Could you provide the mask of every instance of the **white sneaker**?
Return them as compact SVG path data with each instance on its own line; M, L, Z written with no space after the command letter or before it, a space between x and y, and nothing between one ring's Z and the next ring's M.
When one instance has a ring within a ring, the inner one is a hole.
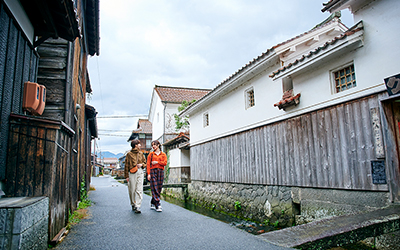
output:
M162 208L161 205L157 207L156 210L158 212L162 212Z
M156 208L154 204L151 204L150 208L154 210L156 210Z

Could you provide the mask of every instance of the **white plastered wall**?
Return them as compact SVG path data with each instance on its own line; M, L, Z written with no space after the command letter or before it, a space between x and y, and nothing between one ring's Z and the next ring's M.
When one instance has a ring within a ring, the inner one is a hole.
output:
M273 81L269 76L274 70L278 69L278 65L267 69L260 75L250 80L233 91L208 104L205 108L190 114L191 145L197 144L259 126L290 118L301 114L375 93L385 91L384 78L400 73L399 63L400 51L398 44L400 40L400 30L396 27L400 22L399 10L400 4L395 0L388 1L375 1L365 8L355 12L355 23L362 19L364 26L364 40L363 45L355 50L338 55L323 62L316 63L306 71L293 76L293 86L294 94L301 94L300 102L298 106L283 111L272 105L282 99L282 84L280 79ZM337 69L354 61L357 87L340 93L335 93L332 89L331 76L332 70ZM255 106L246 110L245 105L244 93L249 87L253 87L255 95ZM203 115L206 111L209 116L209 127L203 127Z

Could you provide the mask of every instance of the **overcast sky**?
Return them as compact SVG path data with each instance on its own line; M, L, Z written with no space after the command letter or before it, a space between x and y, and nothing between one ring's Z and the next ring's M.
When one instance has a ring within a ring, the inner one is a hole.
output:
M196 0L102 0L100 4L100 56L89 58L89 72L93 91L87 103L95 107L98 113L97 121L100 140L96 140L96 154L99 150L122 153L130 149L127 139L131 132L137 125L137 118L100 118L103 116L148 115L152 91L155 85L206 88L212 89L247 63L273 46L308 31L328 17L331 13L321 13L322 3L328 1L310 0ZM342 15L342 21L348 28L354 24L351 14L346 10ZM109 135L122 135L123 137Z

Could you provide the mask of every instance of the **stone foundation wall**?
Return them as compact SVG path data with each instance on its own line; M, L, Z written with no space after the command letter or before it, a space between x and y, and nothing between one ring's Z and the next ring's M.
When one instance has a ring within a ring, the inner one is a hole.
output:
M238 217L249 219L261 222L267 221L272 224L278 222L280 227L291 226L294 221L295 208L292 203L292 195L290 187L267 186L261 185L251 185L228 183L220 183L196 181L192 181L188 188L188 195L190 200L197 204L208 207L212 209L234 215Z
M47 249L48 237L48 226L49 204L49 199L46 197L17 197L13 198L4 198L0 199L0 249Z
M389 202L388 192L368 191L353 191L329 189L322 189L258 185L196 181L192 181L188 188L188 192L187 196L189 200L199 205L236 216L261 222L267 221L271 224L279 223L280 227L291 226L295 224L302 224L321 219L336 216L366 212L388 206ZM182 199L183 195L182 193L175 197ZM172 192L183 192L177 189Z

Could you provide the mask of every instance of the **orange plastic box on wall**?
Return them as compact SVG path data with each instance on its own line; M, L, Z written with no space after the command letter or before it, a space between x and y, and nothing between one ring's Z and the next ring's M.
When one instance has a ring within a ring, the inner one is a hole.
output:
M31 82L27 81L29 82L25 82L24 86L23 105L22 104L23 109L32 113L36 115L40 115L43 113L45 105L45 100L46 90L45 86L37 84L38 83Z
M44 85L39 85L40 89L39 93L39 103L38 107L32 112L37 115L41 115L43 112L45 107L46 97L46 89Z

